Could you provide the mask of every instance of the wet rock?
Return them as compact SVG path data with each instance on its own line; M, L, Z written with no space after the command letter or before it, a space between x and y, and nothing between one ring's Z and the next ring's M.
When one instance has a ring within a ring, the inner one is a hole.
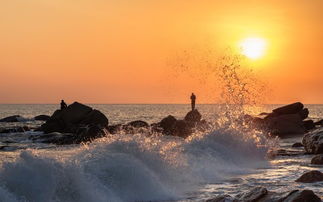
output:
M39 116L35 116L34 119L34 120L41 121L46 121L50 119L50 116L46 115L37 115Z
M200 121L202 117L202 116L196 108L195 110L188 112L185 117L184 120L193 124L200 122Z
M256 187L248 191L241 194L239 194L234 198L239 201L246 201L255 202L259 200L261 198L265 196L268 192L266 188L262 187Z
M19 115L14 115L12 116L6 117L2 119L0 119L0 122L20 122L18 121L24 118Z
M234 200L234 198L229 195L220 195L218 196L214 197L216 198L206 200L206 202L233 202Z
M321 199L316 195L315 194L312 190L294 190L289 193L288 196L282 199L283 202L321 202Z
M295 143L291 146L294 147L303 147L303 144L299 142Z
M273 110L273 113L278 115L295 114L299 113L304 107L304 105L302 103L298 102L291 104L277 108Z
M297 179L296 182L309 183L321 181L323 181L323 173L319 171L315 170L307 172Z
M323 154L319 154L319 155L314 156L311 161L311 164L322 165L323 165Z
M304 135L302 142L307 153L314 154L323 154L323 128L319 128Z
M311 130L315 128L315 125L313 120L305 120L307 121L303 121L303 126L304 126L306 130Z

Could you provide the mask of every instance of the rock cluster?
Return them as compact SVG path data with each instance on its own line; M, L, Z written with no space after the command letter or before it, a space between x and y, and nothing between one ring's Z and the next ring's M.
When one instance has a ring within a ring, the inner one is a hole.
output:
M310 130L314 129L316 125L313 120L305 120L309 116L309 111L306 107L305 109L303 104L299 102L294 103L274 109L271 113L261 113L261 115L266 115L264 118L254 117L247 115L243 118L246 122L255 127L266 131L273 135L276 135L282 137L286 135L297 134L303 134Z
M214 198L206 200L206 202L307 202L305 201L312 202L320 202L322 201L313 191L309 190L294 190L290 192L286 193L281 193L271 192L266 189L267 188L261 187L255 187L250 190L246 192L241 193L234 197L233 197L229 195L221 195L217 196Z

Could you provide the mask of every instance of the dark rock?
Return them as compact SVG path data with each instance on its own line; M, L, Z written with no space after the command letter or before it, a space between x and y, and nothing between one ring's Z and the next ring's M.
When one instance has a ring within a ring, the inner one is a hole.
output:
M140 127L148 128L149 126L149 124L147 122L139 120L135 121L133 121L127 124L129 126L137 128L142 128Z
M41 131L44 131L44 133L49 133L58 132L63 134L70 133L74 134L74 136L69 135L65 138L58 136L53 136L53 138L48 140L57 139L53 143L58 144L62 144L79 143L83 141L89 141L95 138L105 135L104 128L108 128L108 120L106 116L97 110L93 110L92 108L82 104L75 102L66 108L62 110L56 110L50 118L41 127Z
M220 195L218 196L214 197L216 198L206 200L206 202L233 202L234 200L234 198L229 195Z
M50 116L46 115L37 115L39 116L35 116L34 119L35 120L42 121L46 121L50 119Z
M175 136L183 137L184 138L188 137L192 133L192 129L188 123L186 121L182 120L177 120L174 125L173 134Z
M285 115L281 115L276 117L269 118L266 120L266 124L268 128L271 133L276 135L295 134L301 134L305 133L305 128L304 128L302 120L298 114L289 114Z
M313 120L305 120L307 121L303 121L303 126L304 126L306 130L311 130L315 128L315 125Z
M309 113L309 112L308 108L305 108L303 109L298 113L303 121L305 119L308 117Z
M288 196L282 199L283 202L321 202L321 199L316 195L315 194L312 190L294 190L289 193Z
M14 115L12 116L6 117L2 119L0 119L0 122L19 122L19 120L23 119L21 118L24 118L19 115Z
M319 171L315 170L307 172L297 179L296 182L309 183L321 181L323 181L323 173Z
M195 123L199 122L201 120L202 116L197 109L194 109L194 110L187 113L184 119L184 120L188 122Z
M307 153L314 154L323 154L323 128L319 128L304 135L302 142Z
M177 119L173 116L170 115L166 117L161 120L158 125L163 129L163 133L167 135L171 135L173 133L175 122L176 124Z
M293 144L292 147L303 147L303 144L299 142L297 142Z
M296 114L300 112L303 109L304 105L302 103L298 102L291 104L277 108L273 110L273 114L274 113L278 115L292 114Z
M322 165L323 165L323 154L319 154L315 156L314 156L311 161L311 164Z

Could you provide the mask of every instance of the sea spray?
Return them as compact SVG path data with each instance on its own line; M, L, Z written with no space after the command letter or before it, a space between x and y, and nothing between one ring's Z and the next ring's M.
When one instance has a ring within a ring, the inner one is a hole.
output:
M185 194L195 189L203 183L216 183L236 175L248 172L255 168L266 166L266 154L268 148L254 138L252 133L248 134L234 128L228 128L219 128L210 133L204 133L196 134L186 140L178 137L164 136L148 137L142 134L131 135L123 134L104 137L86 145L59 147L55 150L30 150L21 152L20 156L13 162L4 163L0 171L0 184L1 190L4 194L0 196L0 200L10 199L20 201L124 201L175 200L185 197Z

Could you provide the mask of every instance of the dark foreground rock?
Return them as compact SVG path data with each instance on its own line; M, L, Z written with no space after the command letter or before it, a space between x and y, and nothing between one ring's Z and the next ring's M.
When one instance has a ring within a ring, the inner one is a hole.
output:
M40 130L50 135L33 137L33 141L42 141L48 143L63 144L67 144L78 143L91 140L95 138L101 137L105 135L105 130L108 126L109 121L107 117L101 112L90 107L77 102L74 102L65 109L61 110L56 110L50 118L41 126Z
M296 182L309 183L317 182L319 181L323 181L323 173L319 171L315 170L311 171L305 173L300 177L296 180Z
M311 164L322 165L323 165L323 154L319 154L315 156L311 159Z
M0 119L0 122L19 122L19 120L23 119L21 118L24 118L19 115L14 115L12 116L6 117L2 119Z
M267 188L261 187L255 187L250 190L239 194L235 197L233 197L229 195L220 195L208 200L205 201L210 202L321 202L321 200L313 191L309 190L294 190L290 192L286 193L281 193L271 192L266 189Z
M39 116L35 116L34 119L34 120L41 121L46 121L50 119L50 116L46 115L37 115Z
M302 142L306 151L307 152L311 154L323 154L323 128L319 128L304 135Z

